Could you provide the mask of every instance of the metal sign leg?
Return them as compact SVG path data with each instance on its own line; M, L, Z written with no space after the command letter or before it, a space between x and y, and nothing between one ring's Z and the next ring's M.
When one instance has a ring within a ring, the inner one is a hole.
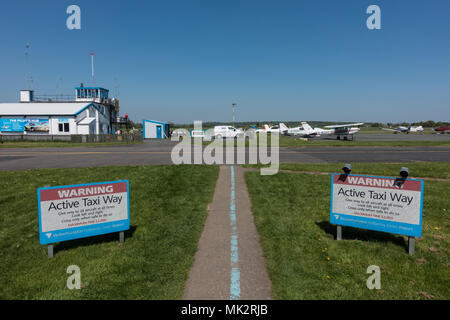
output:
M124 243L124 232L122 231L123 232L119 232L119 241L120 243Z
M342 226L337 226L337 231L336 240L342 240Z
M49 245L48 246L48 258L52 258L54 254L54 246L55 245L51 244Z
M415 237L408 237L408 249L409 255L413 255L415 250Z

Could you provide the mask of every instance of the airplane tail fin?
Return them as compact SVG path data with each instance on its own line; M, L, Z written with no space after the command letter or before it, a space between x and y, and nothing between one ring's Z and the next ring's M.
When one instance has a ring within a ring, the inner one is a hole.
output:
M268 125L266 123L264 126L264 131L266 131L270 129Z
M283 123L280 123L280 130L283 132L288 131L289 128Z
M301 122L302 126L306 131L313 130L313 128L306 122Z

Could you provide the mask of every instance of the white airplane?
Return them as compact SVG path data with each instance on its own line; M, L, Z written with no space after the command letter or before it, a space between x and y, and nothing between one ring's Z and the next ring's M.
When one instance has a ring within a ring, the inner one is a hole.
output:
M395 134L398 133L404 133L408 134L411 132L418 132L422 134L424 130L422 126L407 126L409 127L403 126L399 126L395 128L381 128L382 130L391 131Z
M330 134L332 130L324 130L320 128L313 128L306 122L301 122L301 126L292 128L287 127L284 123L280 123L280 130L281 128L283 134L291 136L310 137L319 136L322 134Z
M280 128L281 125L285 125L280 123L280 124L278 127L277 125L270 127L270 126L266 124L264 125L264 129L258 129L254 131L257 133L277 133L281 134L283 130L281 129Z
M343 136L344 140L348 140L348 136L352 136L352 141L354 136L354 134L360 131L359 125L360 126L364 125L364 123L351 123L353 124L333 125L325 126L325 128L330 128L333 132L330 134L335 135L336 135L338 140L340 140L341 136Z
M323 135L337 135L337 139L339 140L341 136L344 136L344 139L347 140L349 135L350 136L360 131L360 128L356 127L365 124L363 123L357 123L340 125L336 125L324 126L328 129L324 129L317 127L313 128L306 122L302 122L300 127L292 128L287 128L284 124L280 124L280 126L283 125L282 129L284 134L293 136L310 137L315 137Z

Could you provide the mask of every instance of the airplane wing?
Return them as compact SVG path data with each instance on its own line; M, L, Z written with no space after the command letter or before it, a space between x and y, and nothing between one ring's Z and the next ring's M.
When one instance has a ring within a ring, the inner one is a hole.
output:
M383 130L390 131L398 132L400 130L396 129L384 128L380 128Z
M337 125L333 125L325 126L325 128L342 128L349 127L360 126L364 124L365 123L352 123L354 124L349 124Z
M288 133L288 135L296 137L300 137L304 138L308 137L309 138L314 137L314 135L306 134L308 133L296 132L290 132L292 133Z

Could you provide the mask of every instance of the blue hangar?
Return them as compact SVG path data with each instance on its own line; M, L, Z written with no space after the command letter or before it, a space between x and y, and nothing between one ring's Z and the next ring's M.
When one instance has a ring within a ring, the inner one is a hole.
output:
M169 139L170 137L170 123L166 122L159 121L153 120L148 120L144 119L143 122L143 138L146 139Z

